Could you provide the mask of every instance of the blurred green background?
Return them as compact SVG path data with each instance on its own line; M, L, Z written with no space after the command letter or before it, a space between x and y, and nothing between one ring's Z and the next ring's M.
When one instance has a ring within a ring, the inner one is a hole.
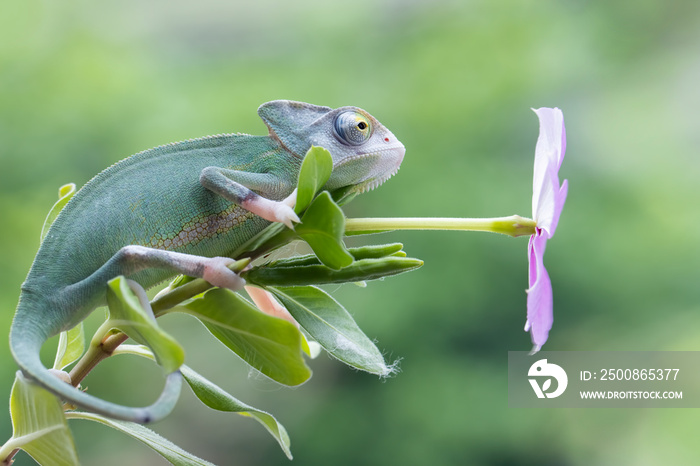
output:
M700 350L698 173L699 169L700 2L692 1L368 1L106 1L11 0L3 2L0 24L0 328L9 328L21 284L37 248L41 224L62 183L82 184L103 168L132 153L167 142L224 132L266 133L254 110L263 102L283 98L330 106L355 105L366 109L395 133L408 149L401 171L381 188L357 199L346 209L349 216L530 216L533 155L538 126L530 107L557 106L563 109L568 131L568 153L561 172L571 185L557 236L549 243L546 261L555 289L555 324L545 350ZM373 239L403 242L408 253L427 262L421 270L361 288L349 286L332 290L391 361L401 357L401 373L387 381L356 372L324 356L311 363L315 377L296 390L279 387L250 372L187 316L173 316L162 323L185 344L188 363L246 402L273 413L289 430L296 465L456 464L495 465L690 464L699 457L697 410L515 410L507 407L506 351L530 349L529 335L524 332L527 239L476 233L404 232ZM175 413L154 428L181 446L220 465L290 465L273 440L255 421L211 411L185 392ZM134 403L152 401L163 380L146 362L127 359L108 361L86 380L90 390L115 400ZM71 420L82 461L87 465L165 464L143 445L101 426ZM16 367L5 345L0 345L0 397L8 396ZM1 441L12 435L7 412L0 416ZM22 453L15 464L32 464Z

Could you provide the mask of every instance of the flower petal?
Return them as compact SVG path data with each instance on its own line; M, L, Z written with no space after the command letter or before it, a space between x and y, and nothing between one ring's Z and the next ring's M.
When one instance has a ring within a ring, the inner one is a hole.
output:
M562 211L564 206L568 191L568 181L566 180L559 186L558 174L552 165L544 178L542 186L539 192L539 200L535 199L533 193L533 205L536 201L537 210L533 212L533 217L537 223L537 227L545 230L548 238L550 238L554 235Z
M532 204L533 216L539 227L547 231L548 237L553 236L566 196L566 182L560 187L559 183L558 172L565 154L566 140L563 113L557 108L541 108L534 110L540 120L540 132L536 147L533 181L533 199Z
M543 258L546 247L547 237L542 230L538 229L537 233L531 236L528 249L529 255L529 288L527 292L527 320L525 329L530 331L533 344L533 352L539 351L542 345L547 341L548 335L553 323L553 302L551 281L543 263Z
M556 225L558 220L555 216L557 204L557 195L559 188L558 174L556 168L551 165L545 166L541 174L540 184L533 188L533 219L537 222L537 227L546 230L548 238L552 236L552 225Z
M543 107L538 109L533 109L540 121L540 132L536 147L536 168L538 163L538 158L547 160L546 165L554 164L558 171L564 158L566 147L566 138L563 114L559 108L551 108Z
M568 191L568 180L564 180L561 185L557 194L556 197L555 207L552 219L549 225L548 233L550 238L554 235L562 211L567 197Z

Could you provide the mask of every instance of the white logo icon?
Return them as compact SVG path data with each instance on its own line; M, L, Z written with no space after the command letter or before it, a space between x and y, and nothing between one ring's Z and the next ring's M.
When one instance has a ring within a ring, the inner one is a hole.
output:
M547 362L547 359L542 359L535 362L530 368L528 372L528 376L533 377L548 377L540 387L537 379L532 378L528 379L538 398L555 398L561 395L566 389L568 382L568 378L566 372L558 365ZM551 387L552 377L557 381L556 391L548 392Z

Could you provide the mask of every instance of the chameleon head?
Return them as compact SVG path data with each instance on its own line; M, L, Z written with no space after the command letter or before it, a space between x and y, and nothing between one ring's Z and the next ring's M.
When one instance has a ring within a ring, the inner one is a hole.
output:
M291 152L302 157L312 145L324 147L331 153L333 160L333 172L326 186L327 189L336 189L347 186L354 186L356 191L363 192L377 187L397 172L405 154L405 147L395 136L378 121L365 111L356 107L342 107L337 109L290 101L273 101L264 104L259 108L258 113L268 126L271 136L276 139Z

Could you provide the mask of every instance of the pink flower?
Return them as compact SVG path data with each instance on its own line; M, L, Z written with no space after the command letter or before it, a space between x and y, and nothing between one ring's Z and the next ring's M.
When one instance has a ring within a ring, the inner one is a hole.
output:
M543 262L547 242L554 234L566 199L568 184L566 179L560 185L558 173L565 154L566 138L562 111L557 108L542 108L534 110L540 121L540 131L536 147L534 169L533 194L533 218L537 225L535 234L531 236L528 247L529 263L529 288L527 292L527 319L524 331L530 331L533 344L533 353L537 352L546 341L553 322L553 303L551 282Z

